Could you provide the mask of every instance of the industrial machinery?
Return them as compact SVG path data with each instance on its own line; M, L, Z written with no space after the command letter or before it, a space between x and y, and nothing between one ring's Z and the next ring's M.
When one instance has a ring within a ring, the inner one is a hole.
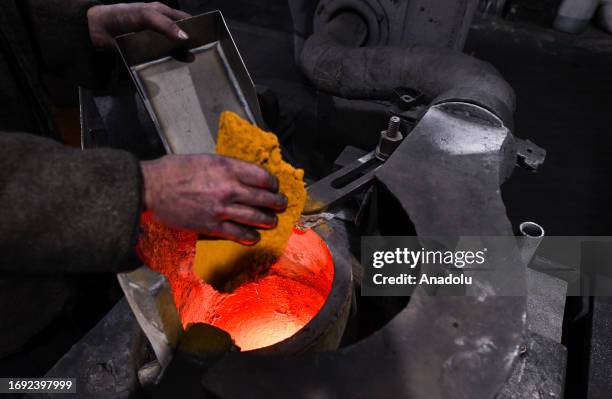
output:
M511 223L499 190L517 165L536 172L547 152L531 142L513 136L514 92L494 67L461 52L476 8L476 1L290 0L294 35L285 37L284 58L296 81L277 85L271 79L255 89L233 41L264 41L266 32L230 22L229 34L222 16L217 11L178 23L192 37L187 48L180 48L150 32L120 38L117 43L138 89L116 91L105 94L81 91L83 147L112 146L128 149L147 159L166 152L211 152L217 115L224 109L235 109L251 121L279 133L289 158L307 169L311 199L301 221L303 229L314 229L324 240L333 260L333 280L323 307L293 335L267 347L244 352L233 349L213 358L197 359L176 351L181 321L165 278L147 269L119 277L130 306L123 301L50 371L49 375L76 375L86 386L89 397L167 397L180 388L182 397L346 397L471 398L562 397L567 352L560 342L567 283L528 266L545 231L535 223ZM465 236L479 237L497 263L496 273L480 274L472 295L455 297L419 289L410 297L363 297L359 294L364 273L358 261L360 235L416 235L423 244L455 248ZM328 153L301 145L327 135L336 152L332 163ZM518 229L524 238L497 245L491 237L513 237ZM207 141L183 135L183 131L204 133ZM197 11L199 2L185 0L184 7ZM263 53L259 69L264 68L271 53ZM302 132L317 131L316 138ZM505 292L509 285L518 291Z

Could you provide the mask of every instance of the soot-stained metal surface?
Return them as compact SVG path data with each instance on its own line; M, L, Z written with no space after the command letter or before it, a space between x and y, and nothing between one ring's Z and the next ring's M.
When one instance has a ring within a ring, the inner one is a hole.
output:
M376 175L379 181L391 191L402 205L416 227L419 236L453 235L490 235L513 236L513 231L506 214L506 209L500 194L500 187L512 171L516 162L516 154L511 133L495 115L479 107L464 103L448 103L433 106Z
M138 379L137 370L154 356L140 327L126 300L123 299L117 303L109 313L47 372L45 377L54 378L65 378L69 376L76 379L76 384L79 398L98 399L114 398L119 399L129 399L141 394L141 389ZM46 394L42 395L31 394L27 398L50 397L64 398L67 394Z
M557 399L563 397L567 352L565 348L552 340L532 332L528 332L525 343L520 347L520 355L508 382L497 395L496 399L515 399L547 397L551 399Z
M451 297L430 297L419 293L412 298L409 306L380 331L357 344L334 352L299 358L266 358L232 353L210 369L203 379L205 388L222 397L235 398L258 397L282 397L309 398L315 396L365 398L374 396L384 398L406 397L411 398L480 398L491 397L500 389L511 369L521 341L521 319L505 318L484 329L483 320L493 320L500 314L507 314L509 309L523 310L514 301L505 299L480 302L474 297L458 301ZM477 313L473 311L475 307L482 309ZM231 382L240 380L240 385Z

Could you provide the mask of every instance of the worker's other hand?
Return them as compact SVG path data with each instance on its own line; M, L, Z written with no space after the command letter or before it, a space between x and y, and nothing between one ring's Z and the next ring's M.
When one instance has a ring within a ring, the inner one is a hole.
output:
M167 155L157 160L141 162L144 179L144 194L145 208L152 211L158 219L170 226L193 230L208 236L228 239L248 245L255 244L261 238L255 228L274 228L279 220L275 213L285 210L288 198L278 192L278 180L271 174L257 165L222 156L212 155Z
M189 17L190 15L182 11L171 8L159 2L140 3L101 5L91 7L87 12L88 24L91 41L95 47L109 47L113 46L114 37L123 34L145 30L153 30L163 34L171 39L180 40L188 40L188 35L177 26L175 21Z

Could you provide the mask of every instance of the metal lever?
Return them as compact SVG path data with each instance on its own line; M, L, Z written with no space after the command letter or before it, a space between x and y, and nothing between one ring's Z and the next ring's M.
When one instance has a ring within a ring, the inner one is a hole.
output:
M308 194L308 200L302 213L307 215L321 212L351 195L359 192L370 186L373 180L375 171L384 163L400 144L404 137L400 129L401 119L396 116L391 116L387 129L381 132L379 143L376 149L312 185L307 188Z
M374 177L374 173L384 162L377 158L374 150L341 169L331 174L319 181L311 185L307 188L308 196L308 200L303 211L305 215L321 212L352 194L359 192L369 187L372 182Z

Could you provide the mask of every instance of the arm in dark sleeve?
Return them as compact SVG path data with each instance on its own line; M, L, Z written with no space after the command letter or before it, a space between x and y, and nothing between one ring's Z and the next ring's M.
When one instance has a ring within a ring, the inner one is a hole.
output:
M65 147L53 141L27 134L0 133L0 272L23 272L122 271L139 266L133 251L137 239L139 220L142 204L142 175L139 162L129 153L117 150L104 149L83 151Z
M95 50L90 39L87 18L87 10L100 2L93 0L23 0L20 5L21 13L26 22L42 66L45 71L55 75L69 80L74 83L90 87L102 84L105 80L108 67L112 64L113 59L107 54Z

